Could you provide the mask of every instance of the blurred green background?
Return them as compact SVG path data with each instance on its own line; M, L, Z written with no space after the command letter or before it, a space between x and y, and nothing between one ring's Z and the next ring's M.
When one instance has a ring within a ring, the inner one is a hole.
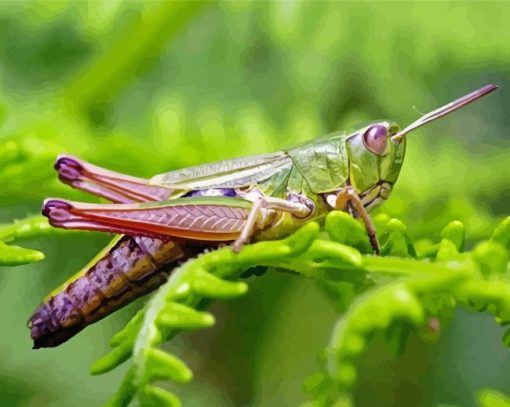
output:
M52 165L56 154L66 152L118 171L144 176L202 162L280 149L335 130L351 128L366 121L387 117L405 125L419 115L487 83L500 84L500 91L465 109L410 136L401 178L383 211L406 221L413 237L437 238L438 231L452 218L466 222L471 240L486 237L499 219L510 214L510 94L507 90L510 83L510 3L472 2L411 3L222 1L218 3L104 0L86 1L0 1L0 223L38 213L43 197L58 196L90 201L95 199L58 184ZM175 390L189 406L293 406L305 399L301 382L315 370L317 355L328 340L336 315L335 307L310 280L284 274L272 273L251 280L248 296L212 307L219 323L212 329L178 337L168 345L190 363L196 380ZM120 383L122 369L98 378L88 375L89 364L106 350L109 337L126 322L143 300L96 324L57 349L33 351L25 322L42 297L81 267L108 241L109 236L93 233L72 233L30 241L24 245L46 252L44 262L0 271L0 406L83 406L104 403ZM356 399L358 406L473 406L476 389L486 385L510 393L509 351L500 344L501 330L490 318L459 312L436 346L429 347L412 338L405 355L397 360L379 337L362 360Z

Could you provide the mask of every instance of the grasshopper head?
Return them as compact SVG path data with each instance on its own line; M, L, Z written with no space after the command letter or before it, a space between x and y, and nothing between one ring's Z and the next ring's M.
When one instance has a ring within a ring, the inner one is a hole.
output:
M348 137L346 141L346 145L349 162L349 180L352 186L356 189L367 204L374 200L374 204L380 200L375 198L387 199L393 186L397 179L402 165L405 153L405 140L397 144L391 140L400 130L398 124L390 121L380 121L368 125Z
M383 199L387 199L393 186L397 179L402 165L405 153L406 135L410 132L424 125L442 117L488 94L497 89L496 85L487 85L428 113L401 130L396 123L389 121L382 121L371 124L354 133L347 137L346 142L347 153L349 158L349 180L351 184L359 193L366 206L375 205Z

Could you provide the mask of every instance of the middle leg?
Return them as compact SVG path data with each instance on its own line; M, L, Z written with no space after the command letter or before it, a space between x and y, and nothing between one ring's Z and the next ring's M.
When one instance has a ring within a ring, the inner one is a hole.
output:
M246 244L253 233L254 230L258 225L263 227L270 215L270 210L290 213L295 216L302 219L308 217L314 209L313 205L310 200L301 200L305 202L300 202L300 196L292 196L293 200L270 197L262 195L255 199L247 220L239 237L234 242L232 246L235 253L238 253L244 244Z

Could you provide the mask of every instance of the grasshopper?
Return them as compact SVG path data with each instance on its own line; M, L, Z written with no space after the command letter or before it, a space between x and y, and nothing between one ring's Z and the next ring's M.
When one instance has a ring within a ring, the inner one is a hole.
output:
M73 187L110 200L112 204L87 204L58 199L44 200L42 212L54 227L112 232L120 234L82 270L44 299L28 322L35 348L57 346L87 326L161 285L179 264L205 251L230 243L237 253L246 242L281 238L295 231L303 222L322 219L331 210L343 210L362 220L375 254L380 252L376 231L368 212L387 200L399 175L405 154L407 134L474 101L496 89L496 85L487 85L429 113L402 129L395 123L387 120L372 123L352 133L336 132L298 147L279 152L232 159L173 171L158 175L149 180L128 176L104 169L70 156L59 156L55 165L61 181Z

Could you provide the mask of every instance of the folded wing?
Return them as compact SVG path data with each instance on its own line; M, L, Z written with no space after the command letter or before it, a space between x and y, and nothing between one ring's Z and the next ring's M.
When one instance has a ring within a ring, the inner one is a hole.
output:
M286 152L276 152L276 153L257 155L226 160L181 169L157 175L150 180L151 185L158 185L177 190L193 190L209 188L239 188L251 186L258 184L270 178L283 169L287 167L290 169L292 162Z

